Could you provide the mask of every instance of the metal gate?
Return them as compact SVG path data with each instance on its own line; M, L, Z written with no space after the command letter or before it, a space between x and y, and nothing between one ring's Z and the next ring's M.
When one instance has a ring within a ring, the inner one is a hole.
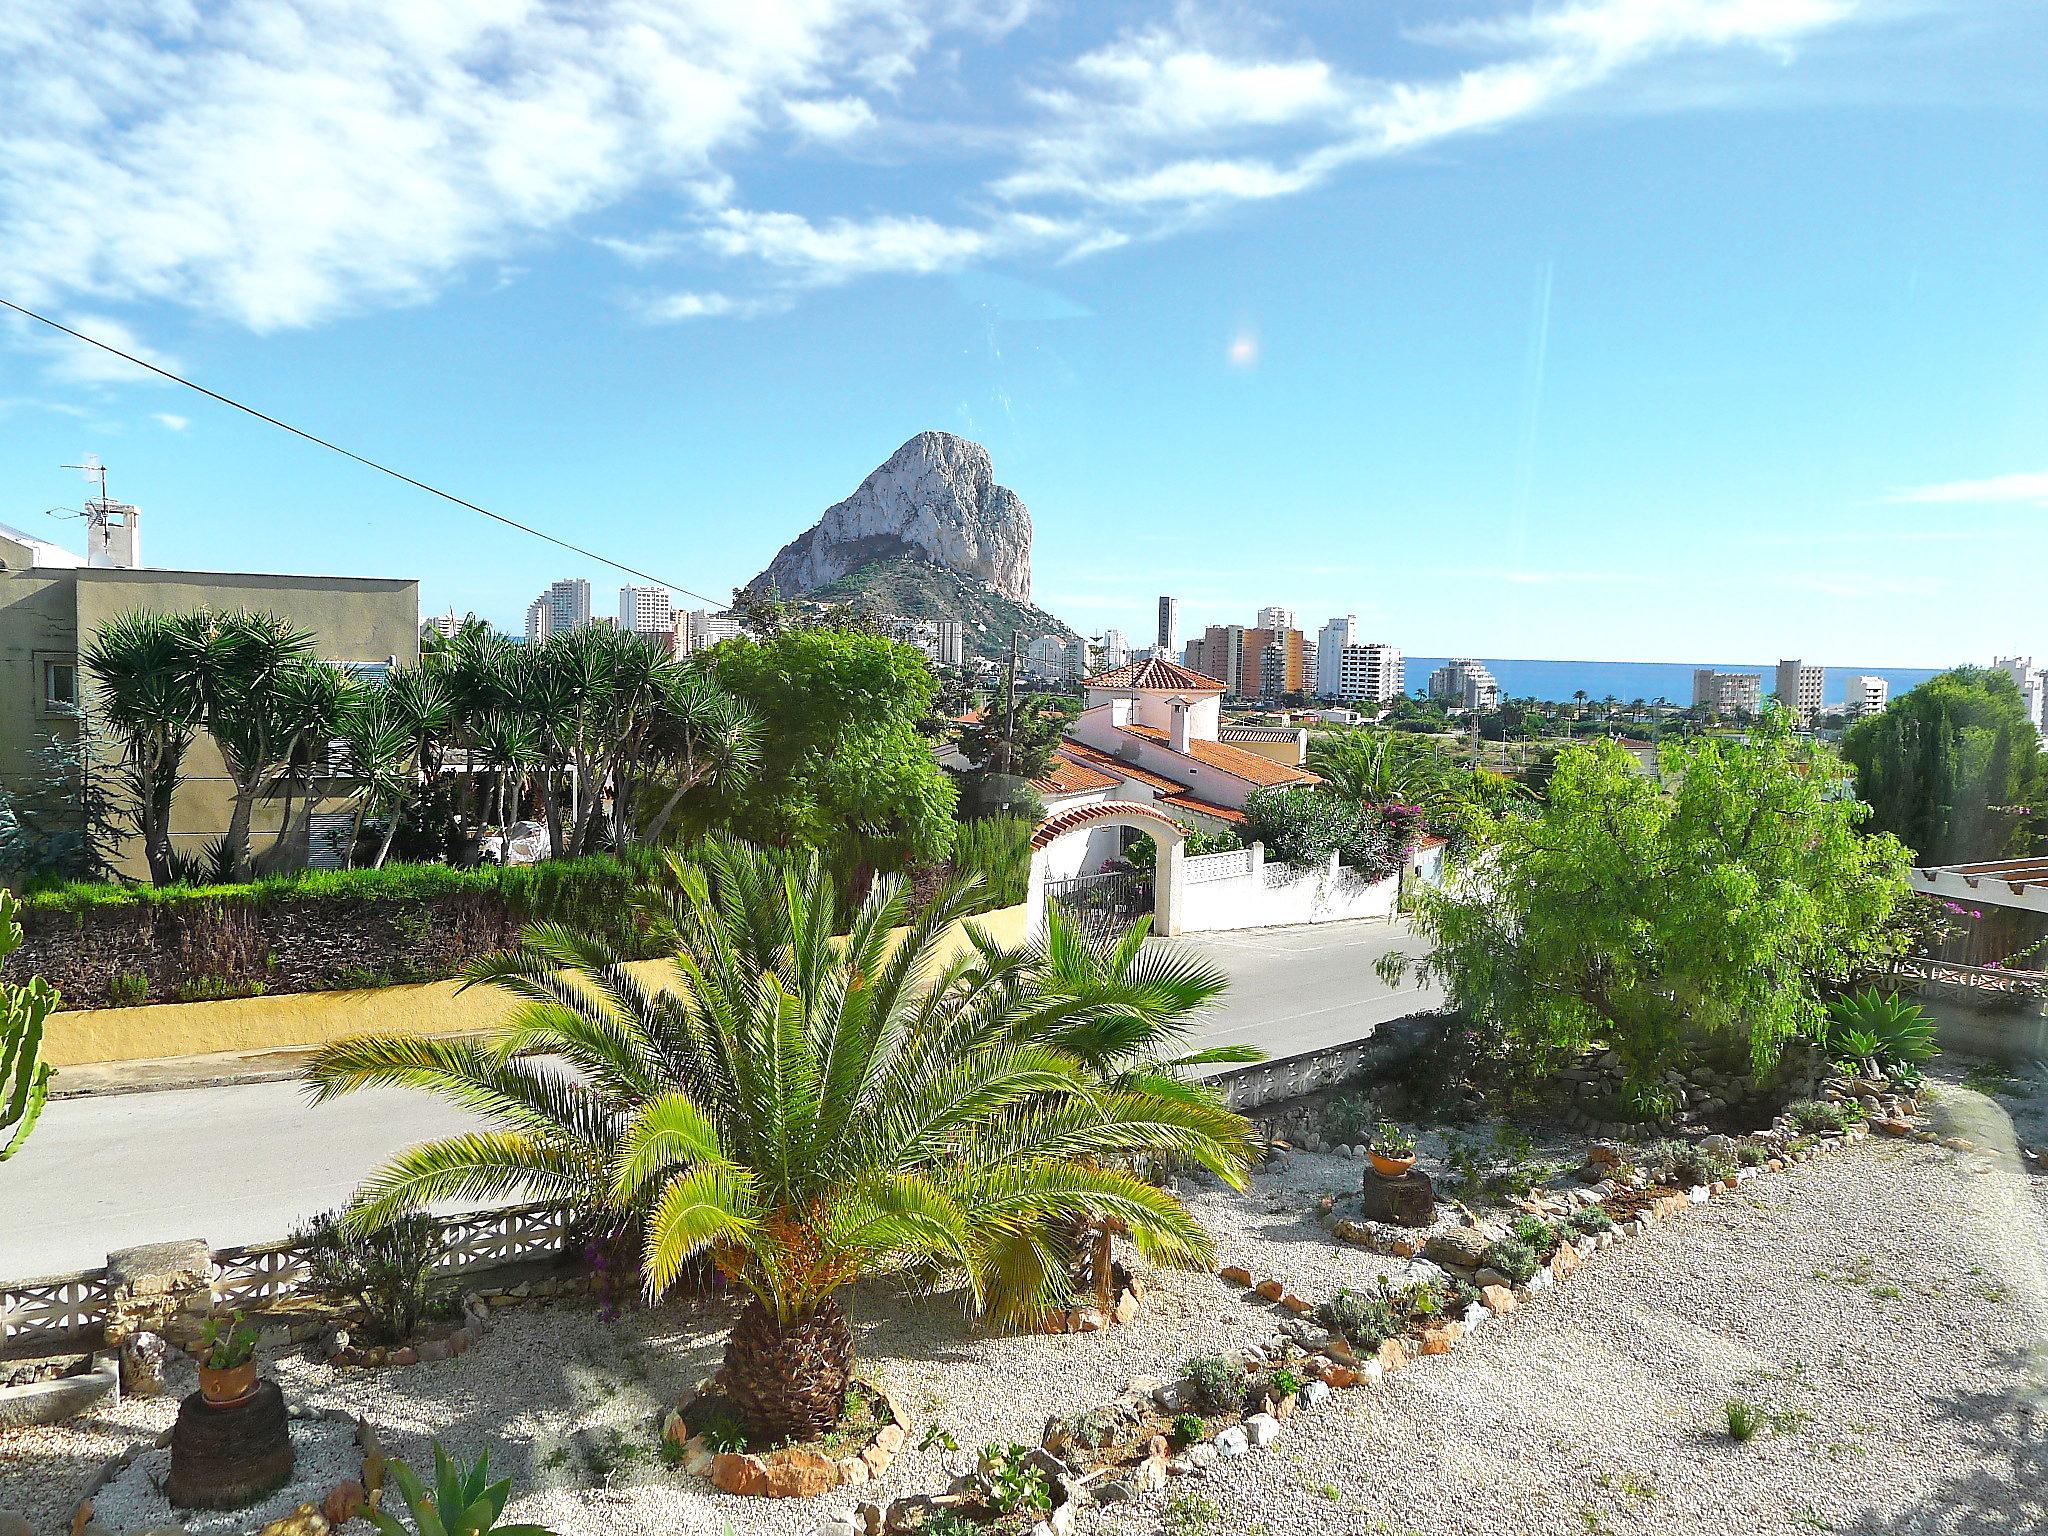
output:
M1151 876L1126 869L1047 883L1047 900L1056 903L1093 938L1120 935L1140 916L1153 911L1154 889Z

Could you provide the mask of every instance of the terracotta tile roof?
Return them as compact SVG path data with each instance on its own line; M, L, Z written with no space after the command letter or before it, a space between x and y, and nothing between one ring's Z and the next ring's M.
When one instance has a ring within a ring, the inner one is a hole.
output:
M1041 795L1066 795L1116 787L1122 781L1095 768L1056 754L1047 775L1029 781Z
M1227 691L1224 683L1163 658L1154 657L1086 679L1083 686L1091 688L1221 693Z
M1116 781L1142 784L1158 792L1158 803L1234 824L1243 822L1245 818L1242 811L1202 799L1177 781L1125 761L1069 738L1057 748L1060 757L1083 768L1114 777Z
M1200 763L1259 786L1271 786L1320 783L1320 777L1307 769L1282 764L1223 742L1200 738L1190 740L1186 755ZM1171 748L1167 733L1154 727L1139 725L1118 727L1128 734Z

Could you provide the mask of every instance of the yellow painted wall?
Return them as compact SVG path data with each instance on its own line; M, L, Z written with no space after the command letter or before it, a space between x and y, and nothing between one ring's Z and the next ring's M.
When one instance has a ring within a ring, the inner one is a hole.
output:
M54 1067L315 1046L359 1034L404 1031L429 1034L474 1033L490 1029L512 1004L504 994L486 986L462 991L453 980L356 991L333 991L56 1013L47 1023L42 1056ZM971 919L1007 945L1021 942L1025 929L1024 905L983 913ZM663 984L675 977L671 963L659 959L632 963L630 968L644 983ZM959 924L941 944L940 963L952 959L967 943Z

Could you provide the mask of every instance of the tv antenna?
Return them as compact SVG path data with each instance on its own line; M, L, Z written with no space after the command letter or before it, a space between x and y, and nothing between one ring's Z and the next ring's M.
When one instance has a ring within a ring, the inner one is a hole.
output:
M81 463L61 465L62 468L79 470L88 481L98 480L99 492L98 502L103 508L108 499L106 467L97 454L87 453Z

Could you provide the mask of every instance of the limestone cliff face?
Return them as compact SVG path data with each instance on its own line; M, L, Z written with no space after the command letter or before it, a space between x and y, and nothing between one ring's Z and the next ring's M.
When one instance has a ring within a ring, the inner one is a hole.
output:
M849 497L829 508L814 527L784 547L750 587L796 597L827 587L871 562L906 554L917 555L980 582L1018 603L1030 604L1031 521L1027 509L1013 491L994 483L990 456L981 445L945 432L926 431L906 442Z

